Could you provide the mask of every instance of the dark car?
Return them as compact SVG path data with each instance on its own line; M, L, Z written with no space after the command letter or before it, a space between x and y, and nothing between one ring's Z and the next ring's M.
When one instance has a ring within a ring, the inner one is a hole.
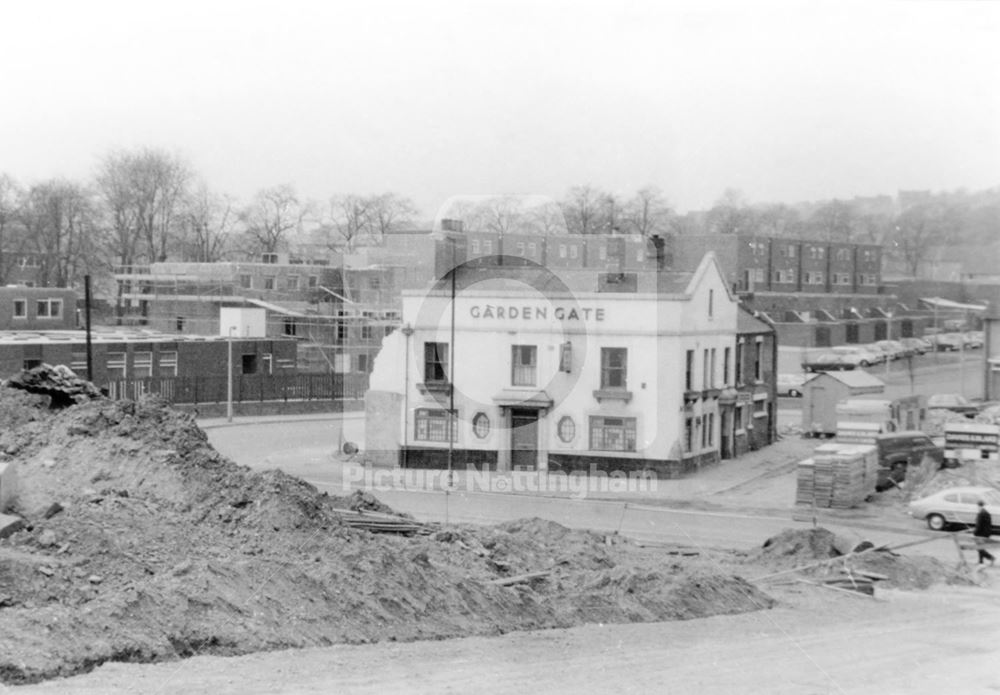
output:
M878 435L875 442L878 449L879 465L876 489L882 491L905 480L908 468L918 466L926 459L931 459L934 471L944 466L944 448L923 431L901 431Z
M840 371L845 370L853 370L859 366L859 362L857 357L852 355L844 355L831 352L821 354L802 363L802 367L805 372Z

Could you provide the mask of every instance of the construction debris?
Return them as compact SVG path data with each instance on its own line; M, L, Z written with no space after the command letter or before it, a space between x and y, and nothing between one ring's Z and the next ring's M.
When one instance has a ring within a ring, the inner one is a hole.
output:
M334 509L334 513L338 514L340 521L353 528L375 533L394 533L407 535L418 534L426 535L432 532L432 527L426 524L419 523L405 517L381 513L356 510Z
M71 675L108 660L157 661L203 654L245 654L259 650L387 640L430 639L607 622L683 619L769 608L775 600L738 576L739 566L725 554L679 557L607 540L605 535L572 530L546 520L528 519L490 527L425 525L395 513L367 492L341 498L319 493L311 484L277 471L254 472L217 454L192 418L151 397L134 402L96 398L53 411L48 396L0 386L0 450L19 467L18 522L0 543L0 680L11 683Z
M36 394L48 396L51 400L51 408L62 408L96 399L104 398L103 394L90 382L80 378L68 367L61 365L55 366L43 364L34 368L23 370L6 381L7 386Z

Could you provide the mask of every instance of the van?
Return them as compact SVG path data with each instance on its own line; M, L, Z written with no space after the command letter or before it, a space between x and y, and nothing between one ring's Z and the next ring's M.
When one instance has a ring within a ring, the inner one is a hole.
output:
M907 470L911 467L919 467L927 458L932 461L933 471L943 467L945 458L943 448L928 435L921 431L901 431L876 435L874 440L879 452L879 464L876 489L880 491L893 486L906 479Z

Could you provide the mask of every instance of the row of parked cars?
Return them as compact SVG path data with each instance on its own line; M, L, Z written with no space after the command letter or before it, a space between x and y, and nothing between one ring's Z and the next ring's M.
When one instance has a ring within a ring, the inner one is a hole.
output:
M980 330L966 333L944 333L925 338L908 337L897 340L881 340L869 344L847 345L834 347L802 363L802 368L806 372L849 370L864 368L891 361L924 354L931 351L944 351L979 348L983 346L983 334Z

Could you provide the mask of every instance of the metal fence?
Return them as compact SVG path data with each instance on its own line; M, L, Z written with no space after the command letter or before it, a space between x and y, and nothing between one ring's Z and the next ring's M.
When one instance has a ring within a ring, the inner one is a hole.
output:
M350 400L363 399L368 386L368 374L321 374L262 375L238 375L233 377L232 398L234 403L315 400ZM174 404L222 403L228 402L228 379L224 376L214 377L157 377L116 380L106 384L109 396L114 399L135 399L146 394L155 394Z

